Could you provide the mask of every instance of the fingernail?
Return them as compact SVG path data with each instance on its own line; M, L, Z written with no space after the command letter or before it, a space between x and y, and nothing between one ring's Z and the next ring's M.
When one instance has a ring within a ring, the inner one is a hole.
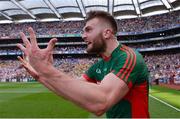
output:
M18 47L19 45L19 43L15 45Z

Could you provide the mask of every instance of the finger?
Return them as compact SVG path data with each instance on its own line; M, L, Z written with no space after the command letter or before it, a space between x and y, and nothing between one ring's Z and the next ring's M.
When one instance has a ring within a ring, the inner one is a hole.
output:
M23 59L25 59L25 54L22 55Z
M29 41L23 32L20 32L20 35L22 39L24 44L27 48L31 46L29 45L31 45Z
M31 72L29 71L33 69L29 67L31 66L29 65L28 67L28 62L23 58L19 56L17 57L19 61L20 61L22 66L29 72Z
M27 66L27 63L24 59L19 56L17 57L20 62L21 62L21 66L24 67L28 72L29 70Z
M30 39L32 47L37 48L38 46L36 36L34 31L31 26L30 28L29 26L28 31L30 35Z
M25 55L27 55L26 50L26 49L23 45L18 43L16 46L22 51L23 51Z
M24 54L23 55L23 59L28 62L29 62L29 58Z
M54 47L56 42L58 41L56 40L58 39L54 38L50 40L48 44L47 49L48 51L52 51Z
M19 56L17 57L18 59L22 64L24 67L26 65L26 61L22 58Z
M38 73L31 67L32 66L27 64L29 63L25 62L27 61L23 59L19 56L17 57L19 61L20 61L22 65L27 71L30 75L36 79L38 79Z

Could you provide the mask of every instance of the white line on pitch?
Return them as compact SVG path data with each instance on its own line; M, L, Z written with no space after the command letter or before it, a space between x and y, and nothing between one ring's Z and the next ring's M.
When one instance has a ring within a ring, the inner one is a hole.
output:
M161 100L151 95L149 95L149 96L158 101L174 109L179 112L180 112L180 109L177 108Z

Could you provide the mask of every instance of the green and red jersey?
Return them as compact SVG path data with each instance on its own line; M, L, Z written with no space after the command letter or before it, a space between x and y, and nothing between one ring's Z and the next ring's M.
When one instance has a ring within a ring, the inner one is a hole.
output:
M109 73L113 73L127 84L129 88L129 91L124 98L119 101L118 103L113 106L106 112L106 116L109 118L139 118L137 117L147 118L149 117L148 106L148 77L149 75L147 67L145 63L141 54L128 47L124 45L120 44L112 53L110 57L104 57L101 59L96 63L89 68L83 76L86 79L91 82L97 83L102 81L104 77L105 76Z

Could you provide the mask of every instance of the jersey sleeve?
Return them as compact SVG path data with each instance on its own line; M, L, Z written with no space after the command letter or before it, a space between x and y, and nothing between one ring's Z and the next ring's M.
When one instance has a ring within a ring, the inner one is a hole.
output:
M93 65L82 75L88 82L97 83L96 79L95 78L95 65Z
M112 68L112 73L113 73L127 84L130 89L135 82L135 78L136 80L135 76L136 76L133 71L136 64L136 54L132 51L133 52L128 51L124 51L124 53L115 59L114 64Z

